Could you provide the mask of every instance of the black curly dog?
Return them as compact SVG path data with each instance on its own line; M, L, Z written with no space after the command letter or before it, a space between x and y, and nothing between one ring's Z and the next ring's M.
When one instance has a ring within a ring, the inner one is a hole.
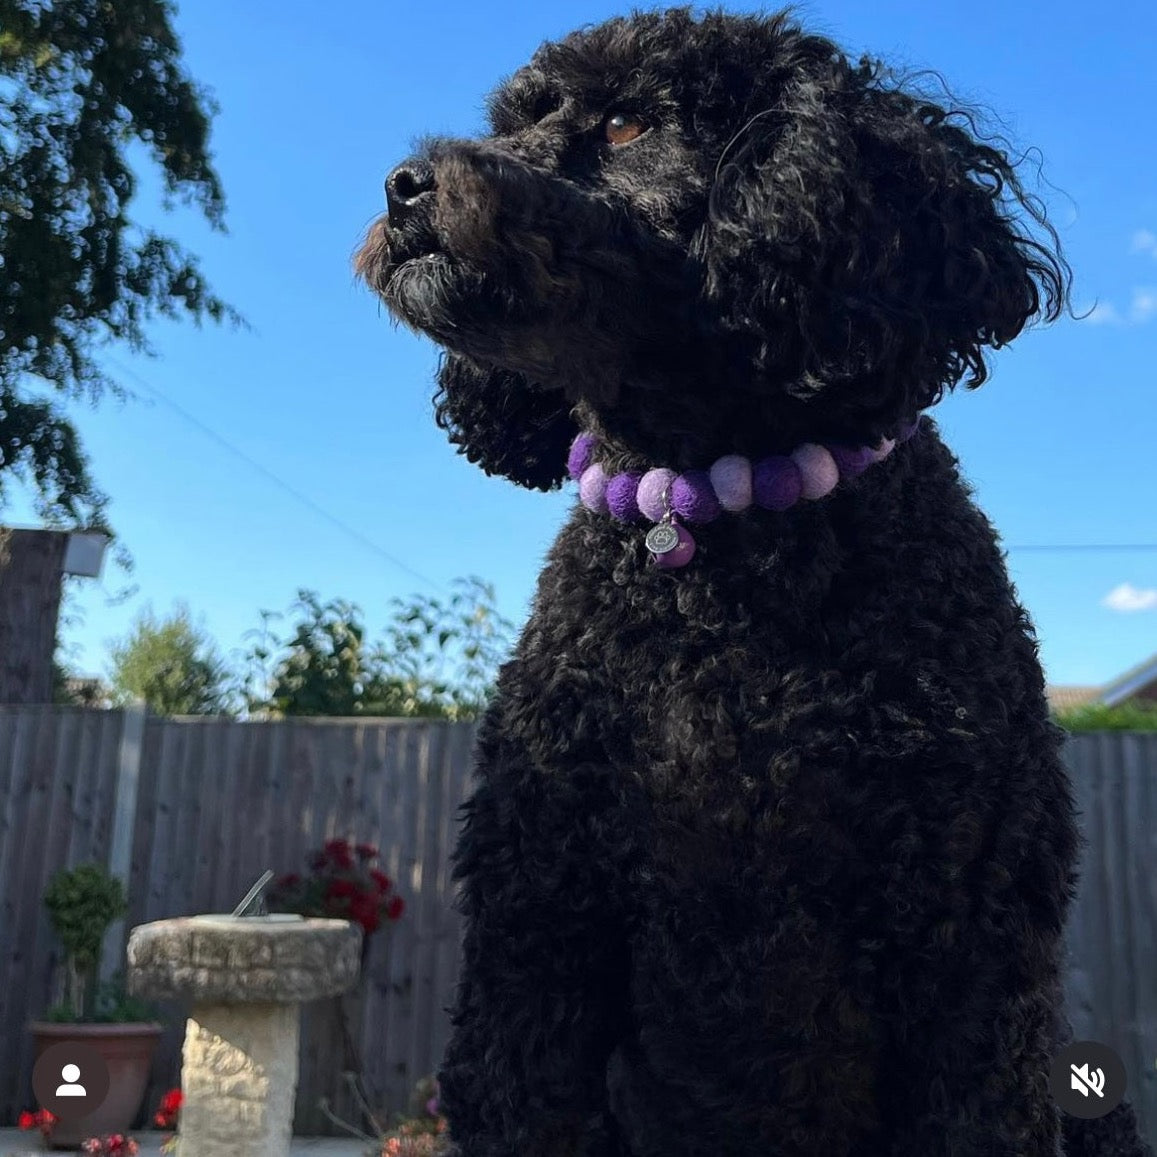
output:
M1002 148L979 136L969 112L926 99L871 61L853 65L832 42L776 18L681 10L620 18L546 45L493 96L484 140L433 140L388 176L388 215L372 227L356 266L397 318L443 345L437 421L472 462L530 488L558 486L578 431L595 434L594 462L609 475L701 471L727 454L780 462L803 445L842 473L835 490L779 508L763 482L750 509L684 525L699 547L686 567L660 567L643 541L651 524L578 505L550 551L531 616L479 733L477 776L454 861L466 931L451 1039L439 1078L453 1140L463 1157L1043 1157L1145 1153L1128 1103L1095 1123L1062 1116L1048 1091L1050 1062L1067 1032L1061 997L1062 929L1074 890L1080 839L1029 620L1010 585L997 539L930 421L886 456L848 449L880 447L959 382L986 379L985 353L1067 308L1071 277L1052 228Z

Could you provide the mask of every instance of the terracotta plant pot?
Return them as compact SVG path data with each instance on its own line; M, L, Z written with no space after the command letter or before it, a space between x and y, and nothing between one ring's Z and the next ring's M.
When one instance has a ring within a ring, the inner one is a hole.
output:
M75 1149L87 1137L129 1132L140 1110L148 1082L152 1058L163 1029L160 1024L151 1023L79 1024L35 1022L29 1026L35 1040L36 1060L52 1045L75 1041L93 1049L106 1061L110 1076L109 1095L102 1105L82 1120L70 1123L58 1120L48 1142L53 1149Z

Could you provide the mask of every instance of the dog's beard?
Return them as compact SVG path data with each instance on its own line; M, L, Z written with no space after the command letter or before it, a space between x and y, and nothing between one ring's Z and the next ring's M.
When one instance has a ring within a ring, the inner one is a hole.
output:
M459 329L464 306L470 302L477 302L483 291L483 277L480 272L465 269L443 253L431 253L402 262L392 269L381 292L383 300L392 314L409 327L424 333L445 345L452 345L454 336Z

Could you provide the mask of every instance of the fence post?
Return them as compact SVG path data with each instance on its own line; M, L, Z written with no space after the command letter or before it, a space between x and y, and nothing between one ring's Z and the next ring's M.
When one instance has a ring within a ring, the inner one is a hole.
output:
M146 706L139 700L125 709L123 729L119 749L112 832L109 849L108 866L110 874L121 880L127 893L130 882L133 843L136 821L139 780ZM111 925L104 941L100 974L101 981L107 983L123 968L126 939L125 921L122 917Z

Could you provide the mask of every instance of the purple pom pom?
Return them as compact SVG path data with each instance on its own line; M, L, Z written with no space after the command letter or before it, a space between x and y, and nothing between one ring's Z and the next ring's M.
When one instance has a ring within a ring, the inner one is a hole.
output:
M837 466L842 479L847 480L857 477L875 461L873 451L866 447L859 447L855 448L839 445L832 445L827 448Z
M673 483L676 476L673 470L663 468L658 468L646 471L639 483L637 493L637 504L641 513L654 522L659 522L666 512L663 499L664 492Z
M752 469L750 461L743 456L731 455L719 459L710 469L709 474L712 486L720 504L724 509L733 512L739 512L748 508L752 502Z
M696 544L690 533L681 525L673 523L678 539L678 543L671 551L652 556L657 566L666 569L675 569L687 565L695 555L696 549Z
M587 468L582 474L579 487L580 497L583 504L588 509L596 513L606 513L608 508L606 494L607 481L604 469L601 464L595 463Z
M568 455L567 464L568 473L572 479L579 479L591 463L592 454L597 440L592 434L582 433L577 436L573 442Z
M721 507L711 486L710 477L706 471L696 470L679 475L671 485L671 503L673 511L691 522L700 523L710 522L721 514Z
M800 499L802 488L802 480L798 466L792 459L780 456L774 456L760 460L754 465L752 475L754 501L762 507L778 511L784 511Z
M623 521L632 521L638 518L640 513L636 496L641 474L622 473L614 476L608 483L605 491L607 507L612 516Z
M832 455L822 446L810 443L799 446L790 456L799 468L801 476L801 495L808 500L816 500L831 492L839 481L839 469Z

